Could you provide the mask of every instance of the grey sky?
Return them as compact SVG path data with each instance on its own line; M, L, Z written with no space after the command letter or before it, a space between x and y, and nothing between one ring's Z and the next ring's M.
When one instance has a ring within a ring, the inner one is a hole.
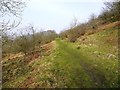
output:
M57 31L55 32L60 32L60 31L65 29L68 28L70 24L73 19L73 17L75 17L80 21L78 22L83 22L87 21L87 20L93 12L96 16L97 15L101 12L102 8L104 5L102 1L100 0L90 0L92 1L86 0L31 0L27 3L27 7L26 7L24 12L23 13L22 19L22 23L19 27L23 26L27 26L28 24L32 24L36 27L40 29L41 28L45 30L51 29Z

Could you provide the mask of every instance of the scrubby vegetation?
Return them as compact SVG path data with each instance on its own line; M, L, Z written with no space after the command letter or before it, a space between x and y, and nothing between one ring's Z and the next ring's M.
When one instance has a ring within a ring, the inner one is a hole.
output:
M119 88L119 81L120 81L118 76L120 76L119 72L118 61L118 54L119 46L118 41L119 37L118 32L120 29L120 2L105 2L106 8L98 17L92 14L88 22L77 24L75 20L71 27L67 30L63 31L59 34L58 34L53 30L44 31L36 32L37 31L34 26L30 25L26 27L19 29L22 33L14 37L13 35L9 36L5 32L2 38L3 38L2 53L3 58L2 63L3 72L2 73L3 78L2 82L3 88L62 88L115 88Z
M114 22L120 21L119 14L120 16L120 2L105 2L105 6L106 6L103 11L99 16L95 16L94 14L91 14L90 19L87 21L89 22L78 24L77 27L75 23L75 26L71 26L73 27L69 29L61 32L60 35L60 37L66 39L64 38L68 38L68 41L74 42L76 41L78 37L83 36L85 33L92 34L98 31L100 27L105 26L103 25L108 24ZM120 25L118 22L118 26ZM75 19L74 22L76 21Z
M3 55L7 53L15 53L22 52L26 54L27 53L31 51L34 51L35 48L40 48L41 45L48 43L54 40L57 36L56 32L53 30L43 31L36 33L35 32L34 28L32 27L28 27L24 28L22 28L22 30L24 29L24 31L23 31L21 35L19 36L17 36L13 38L8 37L4 38L4 41L7 41L2 43L4 44L3 47ZM24 32L25 32L26 29L27 28L29 32L30 33L24 34L23 33Z

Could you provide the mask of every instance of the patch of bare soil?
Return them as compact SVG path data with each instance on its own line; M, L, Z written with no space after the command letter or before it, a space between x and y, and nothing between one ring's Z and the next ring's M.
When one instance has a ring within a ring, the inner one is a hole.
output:
M98 28L99 30L103 30L111 28L116 26L120 26L120 21L118 21L105 25L103 25Z
M41 46L42 49L46 51L48 51L54 48L55 48L55 41L53 41L49 43Z

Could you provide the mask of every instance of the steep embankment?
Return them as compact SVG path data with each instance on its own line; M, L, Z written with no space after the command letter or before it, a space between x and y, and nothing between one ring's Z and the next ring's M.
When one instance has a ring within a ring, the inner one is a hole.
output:
M108 28L104 30L91 35L87 35L80 38L78 40L76 43L71 43L64 40L58 39L56 39L56 41L49 44L47 44L43 46L44 50L47 50L43 54L42 58L36 58L36 59L29 62L30 63L25 63L23 57L15 59L16 60L7 60L3 61L3 87L13 87L15 88L20 87L25 88L29 87L35 88L46 87L53 87L51 88L60 87L82 87L80 88L87 87L85 88L94 87L118 87L118 50L118 39L117 41L118 36L118 32L119 28L115 27L111 28Z

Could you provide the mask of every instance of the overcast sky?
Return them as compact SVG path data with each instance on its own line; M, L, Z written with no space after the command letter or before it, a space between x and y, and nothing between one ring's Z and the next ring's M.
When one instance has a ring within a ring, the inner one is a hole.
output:
M32 24L36 27L40 29L41 28L45 30L54 30L58 33L62 30L63 30L69 27L72 21L75 16L79 21L79 22L83 22L87 21L92 13L95 13L93 14L98 15L101 11L104 6L103 1L101 0L70 0L29 0L28 4L27 2L27 7L25 9L23 13L22 19L22 23L19 27L23 26L27 26L28 24Z

